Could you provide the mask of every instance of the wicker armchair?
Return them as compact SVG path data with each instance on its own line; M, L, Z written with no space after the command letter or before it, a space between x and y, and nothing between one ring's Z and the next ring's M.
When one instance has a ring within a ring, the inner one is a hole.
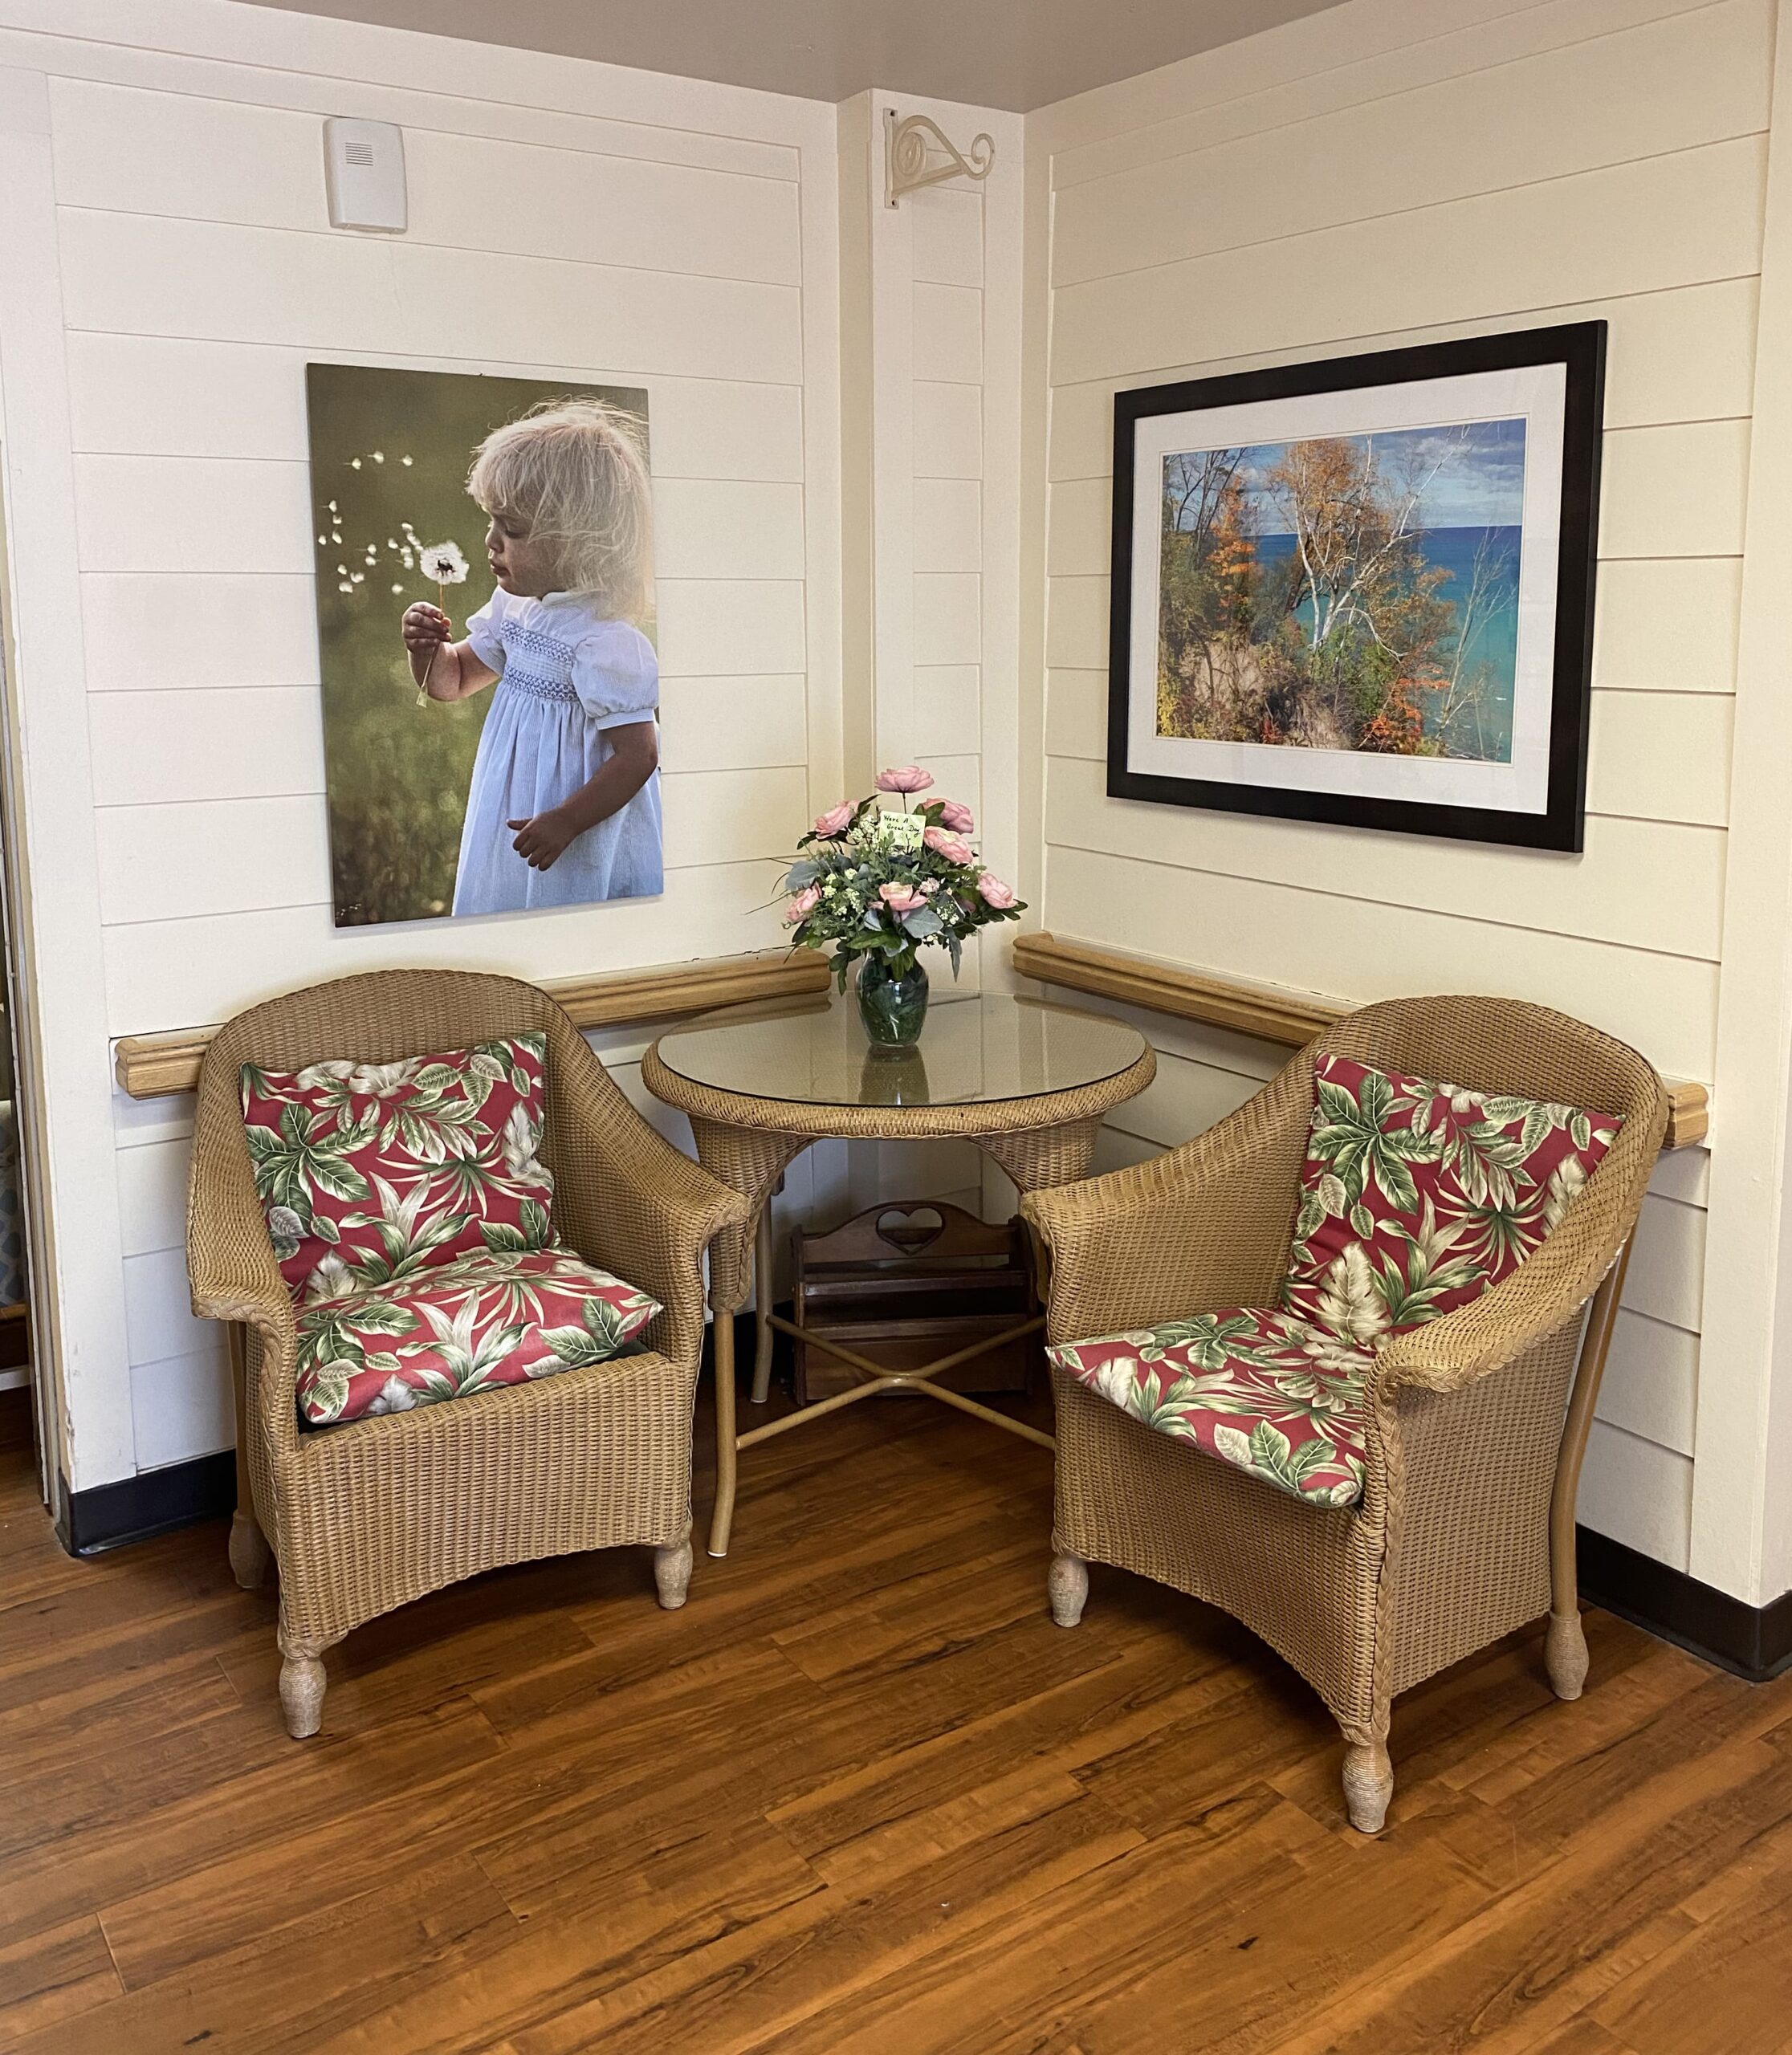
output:
M1394 1696L1547 1611L1546 1668L1558 1696L1578 1697L1588 1666L1576 1594L1573 1511L1580 1466L1631 1234L1666 1125L1667 1101L1659 1076L1635 1052L1573 1019L1534 1006L1487 998L1438 998L1380 1003L1352 1015L1309 1046L1254 1099L1210 1131L1154 1160L1084 1182L1028 1195L1022 1211L1049 1257L1049 1339L1057 1344L1229 1307L1273 1304L1288 1256L1319 1052L1330 1050L1375 1065L1623 1116L1619 1137L1553 1233L1505 1281L1430 1325L1401 1334L1381 1348L1367 1389L1366 1487L1350 1508L1299 1502L1142 1424L1061 1369L1053 1373L1058 1428L1052 1605L1062 1626L1081 1617L1089 1560L1124 1567L1216 1604L1252 1628L1313 1684L1346 1736L1342 1781L1352 1823L1368 1833L1381 1828L1394 1784L1387 1742Z
M560 1008L536 987L503 977L413 970L350 978L285 996L236 1016L210 1043L199 1082L189 1197L187 1249L194 1313L236 1324L238 1492L230 1560L245 1589L261 1583L271 1552L279 1573L280 1695L289 1731L297 1739L318 1730L325 1684L322 1653L358 1625L445 1585L499 1565L621 1544L653 1546L661 1603L682 1604L690 1568L690 1483L693 1402L704 1326L702 1256L717 1230L744 1219L743 1202L667 1143L635 1112ZM544 1159L556 1175L555 1226L576 1254L650 1292L666 1308L646 1335L652 1351L422 1408L301 1434L295 1403L295 1320L254 1186L239 1104L239 1068L246 1060L283 1069L342 1056L384 1063L536 1029L548 1037Z

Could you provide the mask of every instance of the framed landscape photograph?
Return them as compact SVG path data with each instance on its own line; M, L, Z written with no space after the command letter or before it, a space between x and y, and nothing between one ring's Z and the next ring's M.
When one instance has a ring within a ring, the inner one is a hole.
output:
M1606 326L1593 321L1188 381L1115 394L1108 792L1112 796L1566 851L1582 848Z

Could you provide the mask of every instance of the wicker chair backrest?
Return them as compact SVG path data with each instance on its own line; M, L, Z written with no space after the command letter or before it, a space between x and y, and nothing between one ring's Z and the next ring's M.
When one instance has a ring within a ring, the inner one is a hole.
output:
M377 1064L469 1046L478 1040L545 1028L548 1032L548 1108L542 1154L557 1177L564 1166L556 1154L554 1113L556 1044L578 1034L560 1007L543 991L521 980L485 974L435 970L403 970L360 975L318 984L268 1001L236 1015L218 1029L205 1052L199 1088L202 1108L239 1105L239 1071L245 1060L278 1069L295 1069L313 1062L339 1058Z

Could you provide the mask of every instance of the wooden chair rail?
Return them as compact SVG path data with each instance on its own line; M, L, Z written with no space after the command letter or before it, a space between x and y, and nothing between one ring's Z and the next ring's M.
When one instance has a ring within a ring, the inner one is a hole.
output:
M773 950L735 957L547 981L543 985L580 1029L656 1021L757 1000L824 992L830 982L827 960L813 951ZM132 1098L148 1099L192 1092L197 1085L202 1057L215 1029L209 1027L164 1034L120 1037L115 1045L115 1073L120 1087Z
M1037 931L1017 936L1012 943L1012 966L1024 976L1283 1044L1298 1048L1362 1003L1199 974L1160 961ZM1708 1091L1702 1083L1669 1080L1670 1118L1664 1146L1671 1150L1702 1143L1709 1125Z

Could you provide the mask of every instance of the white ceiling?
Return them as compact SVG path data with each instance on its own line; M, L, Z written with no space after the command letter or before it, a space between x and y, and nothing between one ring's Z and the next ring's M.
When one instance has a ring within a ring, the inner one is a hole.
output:
M827 100L840 100L872 87L1024 112L1321 10L1335 0L250 0L255 4L549 51Z

